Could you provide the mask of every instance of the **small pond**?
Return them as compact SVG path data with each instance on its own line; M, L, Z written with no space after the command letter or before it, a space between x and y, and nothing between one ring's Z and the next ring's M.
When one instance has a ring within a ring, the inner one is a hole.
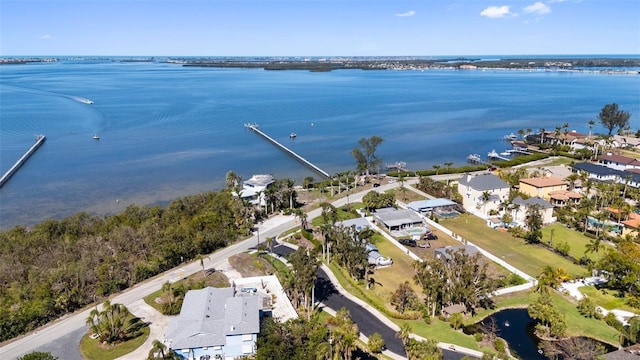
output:
M534 360L538 359L543 360L548 359L538 351L538 347L539 339L534 335L536 320L529 317L527 309L507 309L498 312L487 318L482 323L484 324L489 322L491 318L495 319L496 325L499 330L497 335L505 340L508 344L512 355L522 359L529 359Z
M547 360L548 358L537 348L540 341L535 335L535 327L537 321L529 317L527 309L507 309L500 311L485 319L481 323L466 328L465 332L470 333L474 333L478 331L478 325L483 324L489 324L494 319L497 330L497 335L506 341L513 356L520 359L533 360ZM606 352L615 350L614 347L608 344L600 343Z

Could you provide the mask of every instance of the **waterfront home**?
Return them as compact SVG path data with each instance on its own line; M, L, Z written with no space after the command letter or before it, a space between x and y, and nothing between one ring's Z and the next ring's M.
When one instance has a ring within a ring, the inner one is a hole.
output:
M589 178L597 181L606 182L613 182L636 188L640 188L640 169L636 168L632 168L624 171L618 170L605 166L588 162L584 162L582 163L575 164L571 167L577 172L583 171L587 173Z
M598 163L609 168L622 171L630 169L636 169L640 168L640 163L637 159L621 155L615 154L609 152L604 154L603 154L598 157Z
M518 195L512 202L512 204L517 205L516 210L512 209L513 220L521 224L526 224L526 220L527 214L533 205L538 206L541 216L543 225L547 225L552 223L556 221L556 219L553 215L553 210L554 206L550 203L543 199L539 197L535 197L524 199Z
M242 199L246 200L253 205L258 206L266 206L266 198L264 192L269 186L275 182L275 178L271 175L265 174L260 174L256 175L253 175L250 179L243 181L243 186L239 194Z
M618 180L616 179L621 175L621 171L602 165L589 162L582 162L582 163L573 164L572 168L577 172L583 171L588 174L588 178L598 181L606 182L607 181L613 182Z
M255 354L257 337L260 330L261 306L262 296L256 296L254 292L240 292L236 293L234 288L218 288L208 287L200 290L191 290L187 292L179 315L170 319L164 342L170 348L182 359L229 359L238 358Z
M474 213L482 212L485 215L492 210L498 210L500 203L508 199L510 186L505 182L492 173L485 173L476 175L466 174L458 181L458 190L463 198L463 207L468 211ZM483 198L485 193L489 195L488 199Z
M629 136L613 135L611 144L613 147L633 149L640 149L640 138L633 137Z
M539 177L535 178L524 178L519 180L519 191L531 197L539 197L549 201L550 198L549 193L560 190L568 190L569 182L555 177Z

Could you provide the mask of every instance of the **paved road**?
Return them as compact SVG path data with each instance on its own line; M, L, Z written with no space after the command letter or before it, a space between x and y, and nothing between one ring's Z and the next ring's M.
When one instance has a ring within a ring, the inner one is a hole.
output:
M73 314L68 315L22 337L4 344L0 349L0 359L14 359L34 350L49 351L61 359L70 360L81 359L78 348L79 340L86 331L85 321L92 307L88 307ZM274 237L296 225L294 216L276 216L259 225L255 235L209 255L204 261L204 266L209 267L231 256L251 249L268 237ZM137 301L160 288L166 282L186 277L201 270L200 261L195 261L173 269L137 285L111 298L112 303L120 303L130 307ZM389 349L400 354L404 354L403 350L398 350L396 346L395 332L382 323L393 335L377 325L373 328L373 323L366 322L374 316L367 312L360 315L354 315L360 312L355 307L349 307L352 317L359 319L359 327L364 334L379 332L384 337ZM370 189L361 192L351 194L332 203L337 208L350 202L359 202ZM444 350L446 360L455 360L460 359L459 354ZM398 186L398 182L380 186L376 191L382 192ZM321 209L316 209L308 213L309 221L321 214ZM327 301L334 301L331 289L320 290L326 291ZM449 357L446 353L452 353L456 357ZM339 298L335 301L345 301ZM338 310L342 307L336 304ZM326 282L322 286L329 286Z
M70 360L81 359L78 348L79 340L86 331L85 321L92 307L82 310L57 320L29 334L5 344L0 348L0 359L14 359L36 349L43 351L50 351L61 359ZM204 259L205 267L209 267L231 256L248 250L258 244L258 238L261 242L268 237L273 237L294 226L296 221L293 216L277 216L270 219L259 226L260 231L255 236L222 249L210 255L208 259ZM159 275L135 286L115 296L110 300L114 303L120 303L130 307L138 300L160 288L166 282L188 276L202 270L199 261L194 261Z
M403 344L396 335L396 331L388 326L373 314L358 304L341 294L335 287L327 274L323 269L319 268L317 272L317 280L315 286L315 300L321 302L326 306L335 311L345 308L349 310L352 321L357 324L361 333L368 337L377 332L383 337L386 346L388 350L403 357L406 356ZM463 354L446 349L442 349L444 360L459 360L463 358ZM273 252L281 256L285 257L295 250L285 245L278 245L273 247Z

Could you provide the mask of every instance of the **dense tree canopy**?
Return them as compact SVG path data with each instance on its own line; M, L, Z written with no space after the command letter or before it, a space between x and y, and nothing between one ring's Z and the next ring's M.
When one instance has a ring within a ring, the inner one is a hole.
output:
M415 262L416 274L414 278L417 283L422 286L425 297L425 303L428 313L434 316L444 307L455 304L463 304L473 313L477 307L486 307L491 304L490 295L495 289L495 282L487 276L487 263L483 261L481 254L469 255L463 250L454 251L448 250L450 257L446 262L440 259L436 259L426 262Z
M170 203L166 208L130 206L122 213L101 218L83 212L62 220L48 220L31 228L19 227L0 233L0 341L6 340L44 324L61 315L70 312L193 258L198 254L207 254L234 241L241 235L248 235L253 225L245 205L228 191L200 194L178 199Z

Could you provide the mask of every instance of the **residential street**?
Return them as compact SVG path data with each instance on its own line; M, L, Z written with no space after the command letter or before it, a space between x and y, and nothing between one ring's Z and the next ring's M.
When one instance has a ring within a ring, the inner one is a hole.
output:
M89 307L49 324L31 333L3 345L0 349L0 359L14 359L34 350L49 351L54 355L66 360L81 360L78 345L81 338L86 332L85 320L93 307ZM324 270L319 269L316 287L316 299L335 311L344 307L348 309L354 322L358 324L360 330L366 337L376 332L382 335L389 351L404 356L404 349L394 330L365 308L338 292ZM278 215L259 225L254 236L211 254L204 261L204 266L209 267L234 255L254 248L268 237L274 237L296 225L295 218L291 216ZM111 302L123 304L132 309L145 296L161 287L165 282L178 280L201 270L200 261L194 261L166 272L133 287L111 298ZM348 201L359 202L369 189L332 202L335 207L344 206ZM463 354L443 349L445 360L457 360L462 358ZM292 251L288 246L275 246L274 251L283 255ZM398 186L398 182L380 186L375 190L382 192ZM308 213L309 221L321 214L321 209L315 209Z

